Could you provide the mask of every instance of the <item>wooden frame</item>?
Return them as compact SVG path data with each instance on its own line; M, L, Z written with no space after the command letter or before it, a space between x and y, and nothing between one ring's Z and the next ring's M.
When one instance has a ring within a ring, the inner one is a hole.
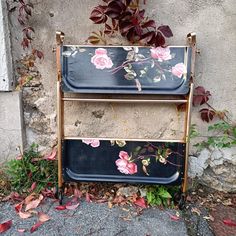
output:
M185 147L184 175L182 183L182 195L181 199L183 203L187 189L188 158L189 152L189 137L191 118L191 112L193 93L193 85L195 65L196 43L196 33L191 33L187 35L187 42L192 49L191 68L191 73L189 93L185 97L184 99L178 97L176 98L166 99L165 96L160 98L144 99L142 97L134 98L123 98L111 96L99 97L99 96L90 98L92 97L87 96L83 97L67 97L62 90L62 71L60 58L61 54L61 50L63 43L64 37L64 33L60 32L56 32L56 38L57 46L56 50L57 72L57 126L58 148L58 191L60 202L62 201L63 187L64 182L62 175L62 164L62 142L65 140L79 140L84 138L82 137L72 137L64 135L64 103L73 101L96 102L103 102L126 103L168 103L179 104L186 103L185 119L184 136L182 139L172 139L168 140L156 139L157 140L142 139L140 141L159 142L166 142L181 143L186 144ZM141 139L125 139L127 141L137 141ZM103 138L99 137L100 140L113 140L109 138Z

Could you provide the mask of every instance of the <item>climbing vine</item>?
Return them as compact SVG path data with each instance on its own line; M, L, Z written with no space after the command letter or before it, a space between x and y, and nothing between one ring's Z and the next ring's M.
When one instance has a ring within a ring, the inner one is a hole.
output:
M236 123L229 118L227 110L220 111L213 107L209 102L211 95L210 91L207 91L203 86L199 86L195 88L193 99L193 105L202 107L199 111L200 116L203 121L208 123L215 120L215 124L209 125L208 130L210 133L210 135L205 137L205 140L194 145L199 149L207 148L209 147L228 148L236 146ZM191 134L192 137L202 137L196 130L196 125L192 125Z
M89 42L93 44L106 44L106 36L112 36L116 33L120 34L124 37L132 44L147 45L160 46L164 46L166 41L165 38L169 38L173 36L173 33L168 25L162 25L158 26L156 22L152 20L145 16L145 10L140 8L140 0L103 0L103 4L99 4L98 6L94 7L91 13L90 18L95 24L103 24L105 28L101 31L93 32L88 39ZM143 1L143 4L146 4L146 1Z

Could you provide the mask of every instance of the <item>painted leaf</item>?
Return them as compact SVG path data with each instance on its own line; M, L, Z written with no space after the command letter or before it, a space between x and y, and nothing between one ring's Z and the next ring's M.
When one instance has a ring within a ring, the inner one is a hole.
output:
M39 221L37 222L31 227L30 232L31 233L35 232L43 223L44 222Z
M6 231L11 228L12 224L12 220L7 220L9 221L6 221L0 224L0 233L2 233Z
M51 219L51 217L46 214L42 212L37 213L39 214L39 221L41 222L45 222Z
M236 221L234 221L231 219L224 219L223 222L224 224L229 226L236 227Z
M144 198L140 198L138 199L133 203L136 205L142 208L147 208L147 206L146 202Z

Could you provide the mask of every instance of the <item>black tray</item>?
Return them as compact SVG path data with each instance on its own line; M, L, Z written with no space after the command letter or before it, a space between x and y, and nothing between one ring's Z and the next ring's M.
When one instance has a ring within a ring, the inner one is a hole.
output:
M63 143L63 177L65 181L97 181L120 182L159 184L181 185L182 181L184 169L184 160L185 144L181 143L170 143L134 141L113 141L105 140L101 141L95 140L65 140Z
M170 94L178 95L187 94L189 90L190 69L191 61L191 47L170 47L166 48L134 47L116 47L102 46L98 47L90 46L62 46L61 60L62 68L62 88L64 92L83 93L107 93L111 94L115 93L124 94ZM186 73L182 74L184 69Z

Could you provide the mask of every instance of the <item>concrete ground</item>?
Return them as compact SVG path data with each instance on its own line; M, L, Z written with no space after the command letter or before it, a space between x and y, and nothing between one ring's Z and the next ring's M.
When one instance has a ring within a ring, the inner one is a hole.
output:
M202 227L192 228L190 235L187 231L187 227L191 223L185 220L185 216L190 220L193 225L200 220L195 217L191 218L187 213L181 214L179 221L172 221L169 214L175 214L175 210L160 210L156 208L151 208L145 209L140 213L137 208L125 206L119 207L114 207L110 209L106 203L89 203L82 201L79 207L75 210L67 210L59 211L54 209L58 204L49 199L45 203L40 205L37 209L37 211L41 211L49 215L52 218L37 229L32 235L61 236L68 235L75 235L86 236L90 235L99 236L152 236L164 236L175 235L173 236L198 235L211 236L213 235L209 229L207 223ZM9 230L2 234L4 236L27 235L31 235L29 231L33 224L37 221L36 217L21 220L15 211L14 206L8 202L0 204L0 223L9 219L13 219L13 225ZM25 233L19 233L17 229L26 229Z

